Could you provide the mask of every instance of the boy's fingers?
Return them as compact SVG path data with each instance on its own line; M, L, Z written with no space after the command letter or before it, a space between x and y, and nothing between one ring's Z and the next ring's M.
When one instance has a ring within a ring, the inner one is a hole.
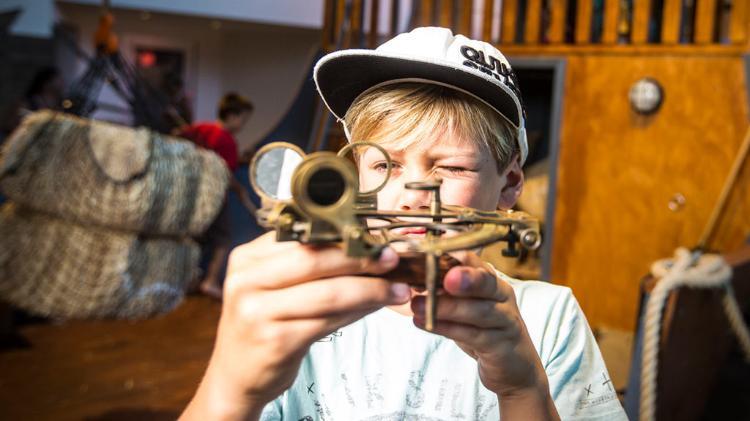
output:
M316 248L308 246L297 244L281 253L277 253L264 259L254 260L254 264L244 270L230 274L227 278L227 288L272 290L285 288L315 279L328 278L344 275L359 274L383 274L394 268L398 262L398 255L390 248L384 249L378 259L347 257L341 248L333 247Z
M485 329L474 326L446 321L438 321L433 327L431 332L448 338L468 346L481 352L490 351L497 347L499 343L509 340L512 336L517 334L516 328L500 329ZM425 328L425 319L414 317L414 324L421 329Z
M514 321L513 310L506 301L502 303L492 300L468 298L459 298L448 295L442 295L437 302L437 319L439 324L444 321L464 324L482 328L505 328L512 325ZM426 303L426 297L422 296L416 296L412 298L411 306L415 315L420 318L424 318L424 311Z
M463 297L484 298L500 302L507 301L509 297L513 296L512 287L506 282L497 278L494 273L489 272L483 268L470 267L466 266L457 266L448 271L443 280L443 288L451 295L459 297Z
M258 291L251 293L237 301L238 310L242 313L243 319L251 320L262 315L268 315L274 320L313 319L332 317L354 312L371 311L387 305L402 304L410 298L410 290L407 284L391 283L381 278L354 276L342 276L302 283L278 291ZM291 303L299 303L299 305L288 305Z

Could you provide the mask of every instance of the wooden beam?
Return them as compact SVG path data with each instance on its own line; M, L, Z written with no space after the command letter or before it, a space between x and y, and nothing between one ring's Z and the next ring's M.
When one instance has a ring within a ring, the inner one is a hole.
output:
M493 43L492 34L492 27L494 8L494 0L484 0L484 5L482 18L482 39L487 42Z
M641 0L633 2L633 16L631 28L631 44L646 44L648 40L649 25L650 21L651 4L651 0Z
M682 10L682 0L664 0L663 15L662 34L661 39L663 44L677 44L679 41Z
M590 0L577 0L577 10L575 34L575 44L589 44L591 40L591 26L593 2Z
M613 44L617 43L618 36L617 32L617 28L619 13L619 0L605 0L604 13L602 38L601 39L603 44Z
M729 38L731 43L736 44L746 44L748 41L748 25L750 22L748 12L750 8L747 1L735 1L732 3L731 18L729 32Z
M717 0L698 0L696 5L695 22L694 42L697 44L708 44L714 42L714 31L716 23L716 16ZM734 1L735 4L740 2Z
M421 3L421 17L420 21L422 26L432 26L434 25L433 21L434 13L435 0L422 0Z
M370 0L370 9L369 32L367 35L367 44L368 48L373 49L375 48L378 41L379 10L380 8L379 0Z
M542 0L527 0L525 22L525 44L535 44L539 43L542 11Z
M470 38L473 38L471 31L471 27L473 7L473 0L461 0L460 7L461 5L460 15L460 19L458 29L458 33L462 34Z
M547 38L550 44L560 44L564 42L566 18L566 11L567 1L561 0L551 1L550 18L549 26L547 29Z
M501 27L501 32L500 36L502 44L511 44L515 43L516 31L516 23L518 19L518 4L517 0L502 0Z
M452 23L453 19L453 0L440 0L440 10L439 23L441 27L449 28L454 29Z

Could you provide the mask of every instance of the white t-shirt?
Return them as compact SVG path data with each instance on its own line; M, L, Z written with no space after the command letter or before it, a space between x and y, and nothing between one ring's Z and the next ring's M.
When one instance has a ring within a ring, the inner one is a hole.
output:
M479 379L476 361L465 353L452 340L415 328L411 318L384 308L316 342L304 359L295 382L286 392L265 407L260 420L337 420L342 421L365 420L403 420L426 421L451 420L499 420L498 396L486 389ZM521 314L548 376L551 394L562 420L628 420L620 404L597 345L585 318L570 289L542 282L513 280L500 273L514 288Z

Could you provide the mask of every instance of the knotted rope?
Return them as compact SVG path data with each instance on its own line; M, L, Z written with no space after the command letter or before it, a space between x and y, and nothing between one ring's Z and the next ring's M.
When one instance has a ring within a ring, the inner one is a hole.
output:
M673 259L665 259L655 262L651 268L651 274L659 280L649 296L645 315L642 364L641 369L641 391L639 420L644 421L651 421L655 419L656 385L658 370L659 339L663 310L665 302L671 291L679 287L700 288L720 288L724 290L722 304L730 325L737 338L746 360L750 363L750 332L743 319L742 313L734 295L731 282L732 274L731 268L720 255L693 253L684 248L678 248Z

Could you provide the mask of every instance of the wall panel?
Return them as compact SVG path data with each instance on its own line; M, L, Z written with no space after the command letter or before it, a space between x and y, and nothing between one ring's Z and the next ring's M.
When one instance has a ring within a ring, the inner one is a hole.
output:
M748 111L742 59L737 56L709 57L681 55L638 57L604 54L587 56L569 55L562 118L552 259L552 281L569 286L573 289L592 325L631 329L635 327L639 281L654 260L670 256L677 246L693 246L697 243L717 199L748 125ZM712 246L724 251L736 250L750 231L750 170L745 168L730 199L728 215L720 226ZM637 116L630 108L627 92L634 81L647 76L659 80L664 88L665 99L661 110L653 117ZM685 196L685 203L675 211L669 209L669 203L677 193Z

